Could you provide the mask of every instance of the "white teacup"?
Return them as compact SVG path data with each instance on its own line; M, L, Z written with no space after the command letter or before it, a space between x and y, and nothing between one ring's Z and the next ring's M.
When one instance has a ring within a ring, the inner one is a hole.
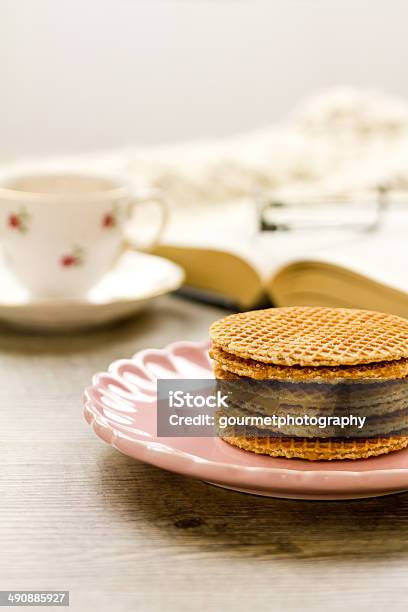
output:
M123 251L125 243L124 226L132 214L135 205L143 202L152 201L159 205L154 243L159 239L166 221L166 208L161 194L156 190L147 190L142 193L135 193L125 181L83 174L33 174L10 178L0 183L0 232L6 261L18 279L35 297L66 298L82 296L102 278Z

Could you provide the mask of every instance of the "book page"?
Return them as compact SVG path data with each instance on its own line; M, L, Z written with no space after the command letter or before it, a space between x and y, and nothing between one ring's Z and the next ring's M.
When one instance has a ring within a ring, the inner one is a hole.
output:
M391 207L386 213L383 222L378 231L319 229L276 232L259 232L257 215L254 203L248 200L241 200L217 207L212 206L198 212L193 209L185 210L174 215L163 239L164 243L178 246L212 248L226 251L237 255L252 265L266 281L284 266L298 261L311 260L330 263L342 266L382 283L404 291L408 291L408 272L406 272L408 251L408 211L400 206Z

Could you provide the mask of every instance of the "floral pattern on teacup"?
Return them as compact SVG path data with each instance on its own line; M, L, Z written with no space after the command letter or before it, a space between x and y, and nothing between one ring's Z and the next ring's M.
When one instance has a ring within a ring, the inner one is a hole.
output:
M17 214L17 212L10 213L7 220L7 224L10 229L17 231L21 233L28 233L28 227L30 216L26 209L22 206Z
M102 218L102 227L105 229L111 229L117 226L118 220L118 207L115 205L113 205L111 210L110 211L105 213Z
M74 246L72 250L68 253L62 255L60 259L60 263L61 267L67 269L84 265L84 250L79 246Z

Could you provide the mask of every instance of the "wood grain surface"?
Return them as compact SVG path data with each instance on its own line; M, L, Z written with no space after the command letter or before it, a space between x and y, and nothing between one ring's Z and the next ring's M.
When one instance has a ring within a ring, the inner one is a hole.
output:
M98 440L82 417L81 393L95 371L104 369L116 358L131 356L137 349L162 346L179 339L201 340L206 337L209 324L225 312L172 297L158 300L152 310L126 322L99 331L57 336L30 335L0 328L0 416L1 420L0 523L0 589L52 589L71 590L71 610L103 612L226 610L361 610L408 609L408 494L359 501L313 502L270 499L231 492L156 469L123 456Z

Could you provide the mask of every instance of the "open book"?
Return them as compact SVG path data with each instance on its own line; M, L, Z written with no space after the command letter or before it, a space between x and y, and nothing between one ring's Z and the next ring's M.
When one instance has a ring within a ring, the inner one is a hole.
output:
M284 233L277 232L249 235L248 225L230 222L220 229L199 216L193 225L187 223L182 232L171 236L171 231L166 240L155 252L180 264L186 270L186 292L206 300L234 305L240 309L249 309L269 304L280 306L295 305L309 305L355 307L384 311L408 317L408 211L400 208L389 211L381 229L375 232L349 231L296 231Z

